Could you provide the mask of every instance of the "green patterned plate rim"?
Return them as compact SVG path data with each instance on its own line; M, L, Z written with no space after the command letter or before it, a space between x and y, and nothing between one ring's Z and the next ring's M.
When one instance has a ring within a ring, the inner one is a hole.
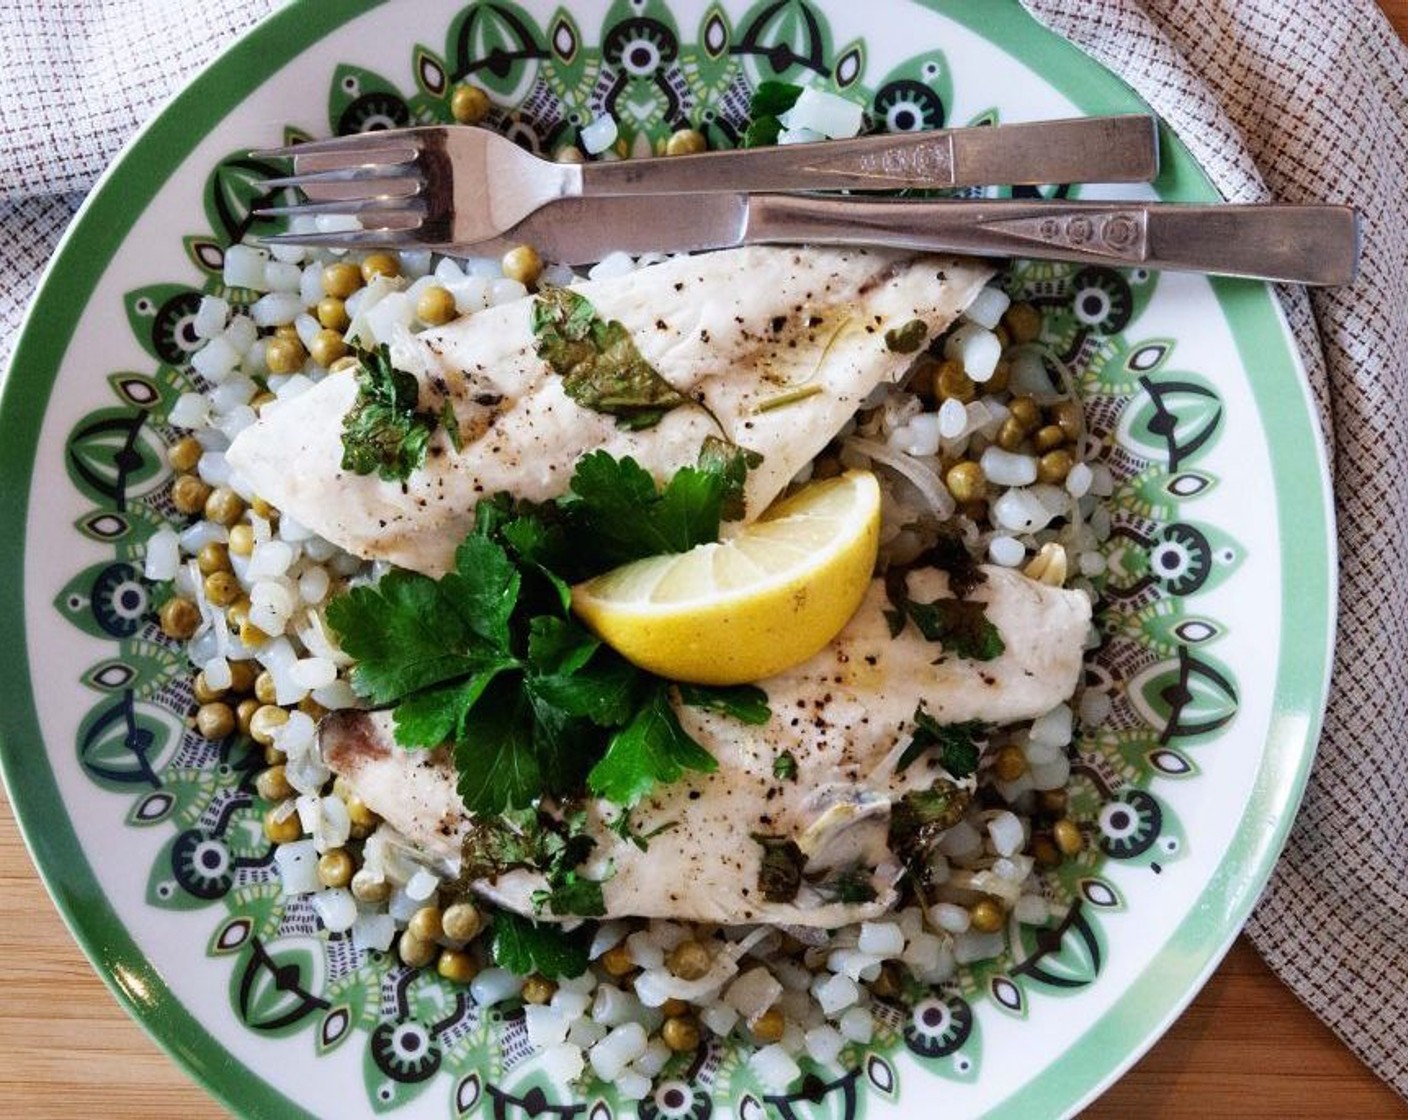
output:
M1239 733L1226 731L1257 673L1266 676L1265 733L1238 745L1257 756L1225 844L1181 916L1157 930L1162 941L1097 1012L1042 1053L1040 1070L992 1106L992 1116L1052 1115L1077 1110L1135 1061L1186 1005L1229 946L1274 867L1308 777L1328 685L1335 604L1335 569L1327 468L1315 416L1284 317L1268 287L1243 281L1211 280L1202 296L1219 307L1231 339L1224 352L1246 369L1245 387L1170 370L1178 330L1136 339L1118 333L1154 291L1149 276L1093 277L1064 268L1018 267L1015 282L1060 304L1092 369L1087 386L1107 414L1109 447L1126 460L1120 563L1111 628L1131 627L1124 698L1135 730L1104 745L1117 770L1090 769L1107 800L1099 815L1102 855L1085 879L1068 884L1091 912L1124 908L1105 861L1158 874L1187 847L1173 807L1146 792L1154 781L1178 783L1198 773L1199 751ZM0 557L0 613L23 656L0 681L0 766L31 854L73 934L116 996L159 1044L229 1108L252 1117L309 1114L226 1044L235 1019L214 1028L188 1008L114 908L111 884L70 820L55 765L64 745L45 741L39 712L50 672L80 672L75 646L56 664L32 624L36 603L34 540L45 526L47 488L66 485L41 439L60 373L115 255L153 195L272 75L345 25L387 6L372 2L291 5L233 44L132 141L89 198L56 254L23 329L0 399L0 522L12 544ZM1239 406L1264 432L1265 460L1248 469L1267 489L1269 530L1253 523L1255 562L1272 553L1278 590L1275 664L1252 666L1245 653L1230 671L1201 647L1224 636L1218 623L1183 603L1230 577L1249 551L1228 525L1182 520L1181 507L1217 485L1201 456L1221 438L1225 455ZM846 6L817 0L762 0L746 7L679 0L673 9L704 9L696 65L717 31L727 65L786 69L813 63L833 86L861 86L880 27L812 60L806 45L830 42L822 28ZM917 4L1028 66L1082 113L1144 110L1128 87L1026 16L1015 1L924 0ZM442 26L470 38L468 14L481 8L575 60L588 39L577 24L595 17L604 29L602 51L625 81L685 50L659 33L672 6L656 0L572 4L555 10L535 34L523 8L486 1L445 5ZM977 967L946 1006L971 1017L970 1001L1021 1022L1032 1000L1023 985L1084 991L1100 974L1102 952L1122 942L1096 916L1059 930L1052 946L1013 945L1001 964ZM899 1096L899 1080L924 1076L913 1065L958 1082L980 1075L975 1062L936 1047L907 1009L895 1014L887 1044L855 1048L844 1115L862 1115L870 1099L914 1117L915 1096ZM418 94L403 98L369 72L338 67L328 103L332 126L371 90L378 110L432 119L448 104L445 59L415 43ZM927 61L873 82L872 111L919 118L954 101L946 67ZM1185 148L1166 134L1160 197L1199 202L1217 197ZM802 1115L803 1101L738 1090L716 1105L750 1115ZM123 400L157 425L163 386L138 374L113 390L151 392L150 401ZM460 1116L491 1107L478 1074L460 1080ZM765 27L799 27L818 37L760 44L748 37ZM404 67L410 39L384 48L386 66ZM636 133L649 139L663 123L642 113ZM649 1097L638 1112L648 1120L671 1113ZM502 58L483 72L488 84L513 70ZM728 133L726 95L709 126ZM614 1115L599 1092L590 1115ZM188 253L221 245L187 237ZM1121 302L1128 305L1117 330L1107 320ZM91 591L92 576L81 572L69 585ZM149 907L143 917L160 923L167 911ZM568 93L554 107L566 119Z

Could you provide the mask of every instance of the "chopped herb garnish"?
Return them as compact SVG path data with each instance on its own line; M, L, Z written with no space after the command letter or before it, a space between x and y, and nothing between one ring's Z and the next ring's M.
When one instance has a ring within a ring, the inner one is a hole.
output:
M500 911L494 916L494 930L491 952L496 964L517 975L524 976L536 973L550 979L569 978L581 975L587 968L591 929L590 925L568 933L553 925L540 924L512 912Z
M543 873L549 886L534 893L533 903L540 912L545 908L560 916L600 916L605 911L602 883L582 877L577 869L587 859L597 842L585 832L586 818L584 811L570 813L561 819L529 809L475 817L462 846L461 874L466 880L493 879L514 869L525 868Z
M897 328L891 328L885 332L884 341L889 350L896 353L907 354L917 352L928 338L928 326L922 319L914 319Z
M997 628L986 616L986 603L953 599L942 599L929 603L909 602L908 613L926 639L940 643L946 651L957 656L982 661L990 661L1000 656L1007 648Z
M940 533L936 541L916 563L932 565L948 574L950 591L958 598L964 599L978 586L985 582L987 577L957 531L949 530Z
M1001 655L1006 647L998 629L987 617L985 603L955 598L941 599L926 603L914 601L908 594L904 573L896 570L886 576L886 592L892 608L885 612L891 636L897 637L908 621L912 621L927 640L940 643L947 652L957 656L982 661L990 661Z
M646 833L641 833L634 830L630 822L630 808L623 808L619 815L608 825L619 838L630 842L643 852L648 850L649 842L658 836L679 827L678 820L668 820Z
M564 287L542 286L533 301L530 326L536 339L536 351L562 379L566 394L583 407L615 416L619 427L637 430L653 427L669 410L692 402L678 391L641 355L626 327L620 321L604 321L585 297Z
M358 349L357 396L342 425L342 468L360 475L376 474L386 481L404 481L424 463L429 439L439 421L435 415L417 410L420 388L415 376L392 366L388 347L381 345L374 353Z
M794 755L789 750L784 750L774 760L772 769L775 777L780 781L796 781L798 773L798 764Z
M957 778L964 778L976 771L981 753L977 740L986 736L988 729L981 721L968 721L952 724L940 724L921 707L916 708L913 717L916 727L911 741L902 754L896 766L897 771L902 772L925 752L937 748L940 763L947 772Z
M789 903L795 899L801 884L805 857L794 840L782 837L754 834L751 838L762 847L763 853L758 876L758 889L766 901L776 903Z
M777 143L782 127L779 117L793 107L803 92L803 86L777 81L764 81L757 86L750 101L749 110L750 123L743 138L743 147L748 148L772 146Z

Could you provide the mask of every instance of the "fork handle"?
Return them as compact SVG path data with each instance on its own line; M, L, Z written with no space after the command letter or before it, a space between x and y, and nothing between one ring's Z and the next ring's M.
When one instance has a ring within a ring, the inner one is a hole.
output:
M1131 182L1152 180L1158 173L1158 136L1156 119L1145 114L1124 115L878 135L852 139L650 159L587 164L582 167L582 195L712 192L716 191L871 190L909 188L953 188L990 185L1029 185L1080 182Z
M1351 284L1356 272L1359 247L1359 219L1353 207L1328 205L1240 204L1205 205L1084 201L1058 203L997 200L925 201L889 201L758 194L749 199L744 241L754 243L793 242L878 245L989 256L1030 257L1088 263L1241 276L1308 285Z

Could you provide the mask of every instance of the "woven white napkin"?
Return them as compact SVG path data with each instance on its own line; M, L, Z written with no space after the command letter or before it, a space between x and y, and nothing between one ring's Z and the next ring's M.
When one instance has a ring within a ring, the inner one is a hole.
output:
M1341 566L1339 631L1332 693L1315 769L1291 841L1247 930L1276 973L1384 1079L1408 1095L1408 784L1408 459L1408 53L1373 0L1145 0L1026 0L1033 13L1124 77L1177 132L1228 199L1352 202L1365 216L1361 278L1351 289L1282 292L1332 441Z
M1334 450L1342 570L1340 631L1333 693L1316 769L1287 852L1248 929L1276 972L1384 1078L1408 1095L1408 794L1400 774L1408 759L1408 417L1408 121L1408 53L1370 0L1024 0L1034 14L1125 78L1178 133L1229 200L1352 201L1364 212L1366 241L1361 279L1352 289L1324 292L1282 291ZM0 230L10 266L0 277L0 363L7 356L25 303L51 250L85 192L126 140L192 73L273 8L279 0L185 0L178 13L168 0L98 0L60 5L38 0L0 0Z

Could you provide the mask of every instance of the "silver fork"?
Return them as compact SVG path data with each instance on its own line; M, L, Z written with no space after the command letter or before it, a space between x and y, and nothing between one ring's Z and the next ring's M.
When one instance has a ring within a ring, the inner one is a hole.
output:
M310 198L307 203L262 208L257 215L333 215L357 217L363 229L269 236L265 243L315 244L336 247L471 244L502 236L535 211L556 200L578 197L812 190L879 190L1063 183L1150 181L1158 172L1158 123L1148 115L1124 115L884 135L800 145L583 164L555 163L532 155L502 136L482 128L435 126L358 134L255 153L263 157L295 158L296 174L265 180L266 188L300 188Z

